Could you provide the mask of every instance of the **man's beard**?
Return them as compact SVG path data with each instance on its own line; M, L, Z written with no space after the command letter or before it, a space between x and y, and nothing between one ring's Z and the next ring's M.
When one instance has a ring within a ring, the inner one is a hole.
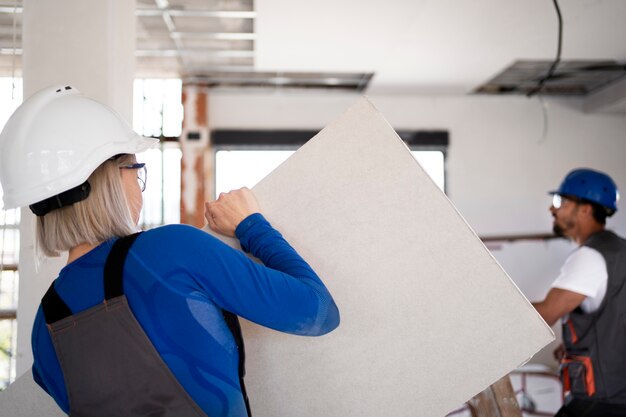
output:
M554 223L553 226L553 231L556 236L561 237L565 237L564 229L559 225L556 223Z
M553 224L553 231L556 236L561 237L570 238L572 234L568 234L568 231L571 231L575 227L575 223L570 219L564 219L561 221L565 224L561 225L555 220Z

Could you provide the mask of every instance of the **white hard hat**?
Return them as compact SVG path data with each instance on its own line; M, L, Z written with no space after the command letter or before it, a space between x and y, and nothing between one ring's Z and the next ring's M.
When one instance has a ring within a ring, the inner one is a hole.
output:
M31 205L81 185L101 163L118 154L134 154L148 149L158 143L157 139L143 137L134 132L126 122L110 108L81 94L78 90L70 86L57 86L41 90L26 100L11 116L0 135L0 181L4 192L3 199L5 209Z

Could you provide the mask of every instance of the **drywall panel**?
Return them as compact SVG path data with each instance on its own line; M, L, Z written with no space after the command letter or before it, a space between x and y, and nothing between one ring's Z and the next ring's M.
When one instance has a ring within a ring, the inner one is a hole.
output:
M267 217L318 272L332 292L341 312L341 325L336 331L320 338L293 337L244 322L247 357L247 385L255 417L295 416L304 417L379 416L383 415L441 417L524 362L553 339L553 334L448 200L425 173L383 117L366 99L362 99L253 188Z
M33 379L30 368L26 373L19 377L4 391L0 393L0 417L62 417L67 415L56 405L53 399L36 384Z
M255 417L287 417L406 416L441 417L528 359L554 336L444 195L427 176L386 121L365 98L332 123L254 188L265 214L323 278L340 308L342 321L338 330L319 338L289 336L243 321L247 352L247 385ZM0 396L0 415L47 416L59 415L55 405L33 382L29 372Z

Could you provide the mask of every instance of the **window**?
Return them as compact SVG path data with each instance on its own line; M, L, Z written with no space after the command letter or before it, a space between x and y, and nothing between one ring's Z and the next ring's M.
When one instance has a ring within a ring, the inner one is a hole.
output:
M245 186L251 188L290 156L300 146L317 133L317 131L252 131L218 130L212 133L213 142L215 146L215 186L216 194ZM441 190L445 190L445 153L448 142L448 134L444 131L413 131L398 133L411 149L412 154Z
M144 204L140 219L140 226L145 229L164 224L178 223L180 219L181 149L176 139L180 136L182 128L183 111L181 98L182 94L182 81L178 79L136 79L134 85L133 129L143 136L159 138L161 141L158 147L144 152L139 158L147 164L148 174L147 186L143 196Z
M429 130L427 131L398 131L399 135L409 147L413 155L435 183L442 191L446 192L446 176L445 163L446 153L449 141L449 136L447 131L437 130Z
M443 191L445 191L445 152L441 150L412 150L411 152L415 158L439 188Z
M294 153L294 150L269 150L221 150L216 152L215 175L215 183L216 196L220 193L240 188L245 186L251 188Z
M18 278L17 263L14 257L17 257L17 250L11 251L9 247L9 250L3 250L6 260L0 263L2 267L0 278L0 390L5 388L16 378L16 359L14 353L16 351L17 337L17 324L16 315L18 291ZM15 233L3 233L7 231L6 225L2 225L2 235L0 244L10 246L15 246L19 247L19 239L15 236L20 234L17 227L9 231Z
M1 199L2 191L0 186L0 390L6 388L16 377L15 355L17 339L17 327L16 312L17 308L19 275L17 270L20 240L19 231L20 213L19 209L4 210ZM22 101L22 79L0 78L0 129L4 127L6 122L12 113Z
M133 127L135 131L144 136L160 138L177 137L181 134L183 117L182 96L182 81L178 79L138 79L134 81L133 100Z
M140 226L145 230L159 225L180 223L181 171L181 165L182 151L176 142L161 142L158 147L147 151L140 157L147 167L147 185L143 197L144 201L143 208L140 218Z

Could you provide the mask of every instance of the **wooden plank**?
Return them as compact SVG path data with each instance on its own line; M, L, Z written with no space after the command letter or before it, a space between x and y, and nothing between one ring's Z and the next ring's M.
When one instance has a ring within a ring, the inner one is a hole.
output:
M472 417L522 417L521 411L509 378L507 375L471 399L468 403Z
M491 387L492 390L502 417L521 417L521 411L509 377L507 376L494 383Z
M491 386L486 389L471 399L468 403L472 417L501 417L496 402Z

